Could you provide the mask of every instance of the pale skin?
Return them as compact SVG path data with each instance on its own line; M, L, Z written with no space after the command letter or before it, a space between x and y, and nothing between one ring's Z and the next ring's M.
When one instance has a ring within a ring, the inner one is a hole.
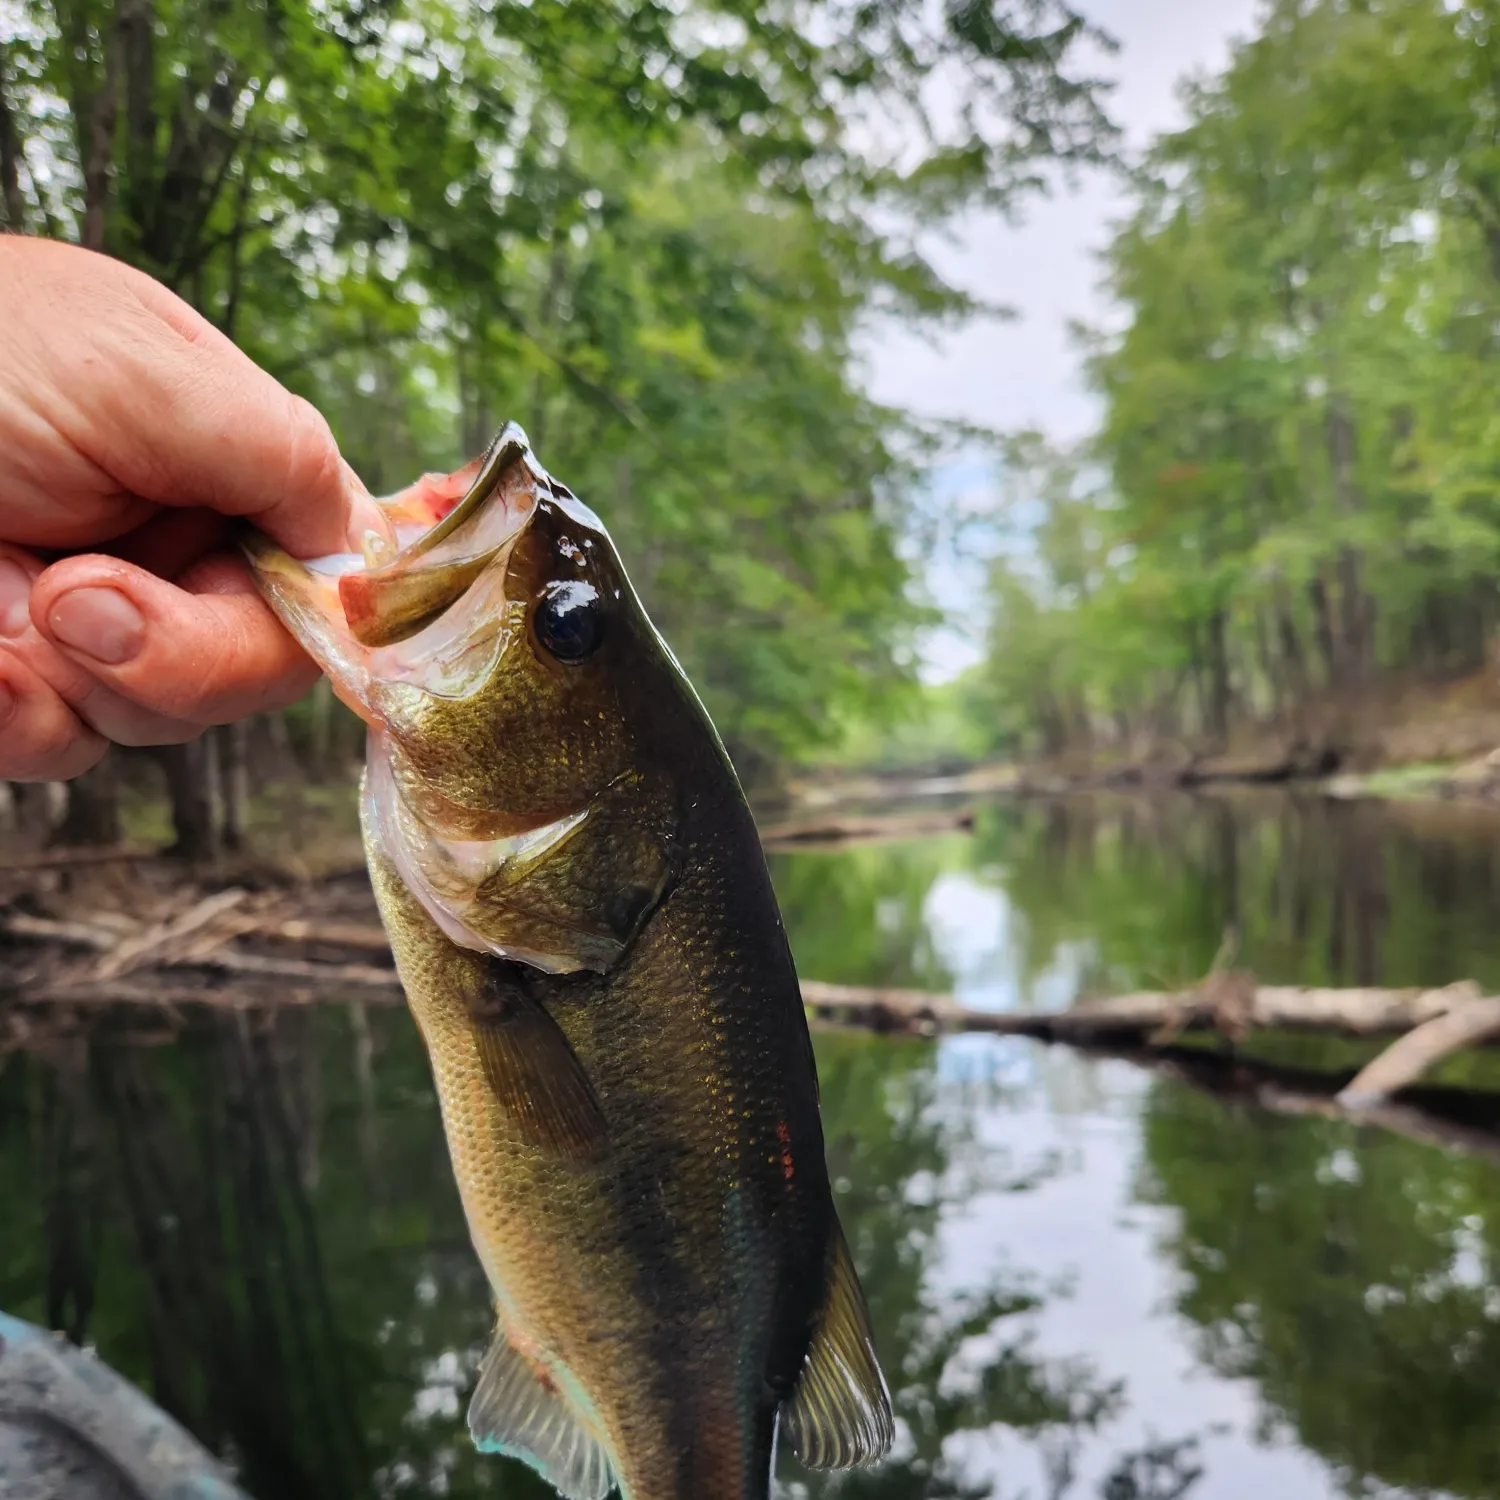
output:
M208 322L158 283L114 260L67 245L0 235L0 780L67 779L92 767L110 745L180 744L211 726L295 701L318 672L261 601L229 536L232 518L245 517L298 557L357 547L368 528L385 529L374 502L342 457L323 417L261 370Z

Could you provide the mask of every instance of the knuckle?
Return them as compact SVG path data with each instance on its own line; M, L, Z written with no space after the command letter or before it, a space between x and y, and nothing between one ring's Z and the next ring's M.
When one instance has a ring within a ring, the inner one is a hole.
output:
M15 781L64 780L78 775L92 766L102 757L107 745L100 737L85 728L59 705L38 704L34 701L22 704L6 730L0 749L0 776Z
M73 737L49 779L69 780L82 774L96 765L104 756L109 748L108 742L90 732Z
M284 494L289 502L296 503L303 496L316 497L338 490L342 482L340 455L327 420L310 403L298 396L289 396Z

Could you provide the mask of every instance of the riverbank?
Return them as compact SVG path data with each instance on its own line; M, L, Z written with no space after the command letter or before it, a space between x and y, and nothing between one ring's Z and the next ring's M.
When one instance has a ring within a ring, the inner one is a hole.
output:
M810 810L847 805L879 806L898 799L963 798L998 795L1047 796L1106 789L1156 791L1219 786L1299 784L1336 798L1473 800L1500 807L1500 676L1486 672L1445 683L1389 683L1356 698L1313 700L1288 721L1236 726L1224 742L1177 740L1128 745L1102 744L1039 760L815 774L793 779L786 790L793 805Z

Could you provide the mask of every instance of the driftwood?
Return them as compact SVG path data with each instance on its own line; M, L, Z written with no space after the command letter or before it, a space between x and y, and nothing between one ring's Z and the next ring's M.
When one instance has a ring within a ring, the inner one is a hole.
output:
M762 846L769 848L815 844L838 844L849 841L872 842L884 839L904 839L971 829L976 821L972 809L937 809L911 814L842 816L830 813L767 824L759 829Z
M206 896L175 917L152 925L135 936L122 939L110 948L95 970L95 978L102 980L116 978L130 972L155 965L176 951L184 940L198 934L247 900L249 892L233 887ZM230 936L226 931L221 942Z
M1425 1074L1434 1063L1460 1049L1484 1041L1500 1033L1500 999L1475 997L1407 1032L1365 1067L1339 1095L1340 1103L1349 1108L1367 1108L1405 1088Z
M1212 1030L1236 1043L1257 1029L1312 1031L1364 1038L1394 1036L1398 1040L1349 1083L1336 1102L1338 1110L1378 1109L1450 1053L1500 1036L1500 997L1484 997L1470 980L1435 989L1332 989L1262 986L1248 973L1216 970L1198 986L1180 993L1142 992L1096 1000L1059 1012L994 1012L966 1009L942 993L802 981L803 1000L813 1019L895 1033L927 1035L961 1031L1020 1036L1106 1050L1129 1044L1162 1054L1182 1032ZM343 960L340 954L387 955L384 932L375 924L291 919L274 910L256 909L245 892L233 888L202 898L172 920L123 928L118 914L65 920L0 910L0 935L102 954L90 967L58 962L19 975L11 993L23 1001L84 1004L189 1003L266 1007L303 1004L350 988L378 1001L399 1001L399 980L390 964ZM266 946L301 944L337 957L297 957L245 948L245 938ZM198 989L165 981L166 973L200 969L216 977Z
M949 996L919 991L829 985L808 981L802 986L808 1006L832 1019L864 1019L859 1012L883 1013L890 1022L931 1020L939 1030L980 1031L1058 1041L1084 1041L1116 1035L1151 1034L1171 1025L1177 1031L1218 1027L1222 1002L1213 983L1180 993L1140 992L1091 1001L1057 1012L976 1011L958 1006ZM1240 1026L1326 1032L1363 1037L1401 1033L1480 999L1472 981L1462 981L1438 990L1337 989L1255 986L1235 1020Z
M55 848L27 855L14 856L0 861L0 875L41 870L160 859L166 852L161 848L145 846L83 846Z
M88 924L33 917L23 913L0 914L0 933L95 949L113 955L126 947L131 949L124 964L102 963L85 975L21 991L23 998L105 1003L144 1000L159 992L149 987L124 985L117 981L144 966L134 961L146 951L138 940L122 941ZM395 990L400 988L394 968L267 957L217 945L207 952L193 946L173 951L168 941L185 935L181 929L166 936L159 932L149 951L149 963L158 968L204 968L269 980L292 980L325 986L350 985ZM256 924L246 931L278 930L273 924ZM236 903L225 901L211 915L219 915ZM195 991L199 1000L216 997ZM205 917L186 929L204 925ZM381 949L389 951L382 934Z
M296 919L280 921L265 919L246 929L247 933L259 937L297 943L308 943L337 948L353 949L384 953L389 951L388 939L383 929L376 925L332 922L318 923Z
M1365 1068L1340 1096L1339 1109L1368 1111L1418 1079L1437 1062L1461 1048L1500 1034L1500 998L1483 997L1470 980L1431 990L1319 989L1258 986L1245 974L1212 974L1201 987L1183 993L1141 992L1085 1003L1060 1012L982 1012L961 1008L947 996L902 990L861 989L803 981L803 998L813 1015L828 1021L869 1025L879 1030L933 1034L943 1031L987 1032L1104 1049L1123 1040L1146 1038L1162 1049L1184 1030L1213 1029L1237 1041L1256 1028L1323 1032L1363 1038L1396 1034L1400 1039Z

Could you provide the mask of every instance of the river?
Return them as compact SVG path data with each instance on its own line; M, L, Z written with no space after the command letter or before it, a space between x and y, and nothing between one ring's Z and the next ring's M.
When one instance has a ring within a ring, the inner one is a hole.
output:
M782 1463L784 1495L1019 1500L1317 1500L1341 1496L1500 1496L1500 1186L1495 1165L1339 1121L1272 1115L1122 1062L1006 1038L905 1040L823 1031L817 1039L830 1160L900 1417L897 1453L884 1469L830 1481ZM86 1041L36 1042L0 1062L0 1308L85 1339L232 1462L254 1500L551 1495L525 1471L471 1451L462 1414L488 1326L486 1291L465 1235L422 1051L404 1011L336 999L266 1015L103 1016ZM1241 963L1267 982L1435 984L1466 976L1500 988L1500 822L1454 807L1390 809L1269 794L1228 799L1100 799L983 807L974 833L776 856L773 868L801 971L809 978L949 990L971 1007L1064 1006L1081 994L1181 985L1204 973L1232 926ZM1347 1066L1346 1043L1280 1045L1278 1063ZM1490 1058L1451 1065L1448 1082L1495 1082Z

